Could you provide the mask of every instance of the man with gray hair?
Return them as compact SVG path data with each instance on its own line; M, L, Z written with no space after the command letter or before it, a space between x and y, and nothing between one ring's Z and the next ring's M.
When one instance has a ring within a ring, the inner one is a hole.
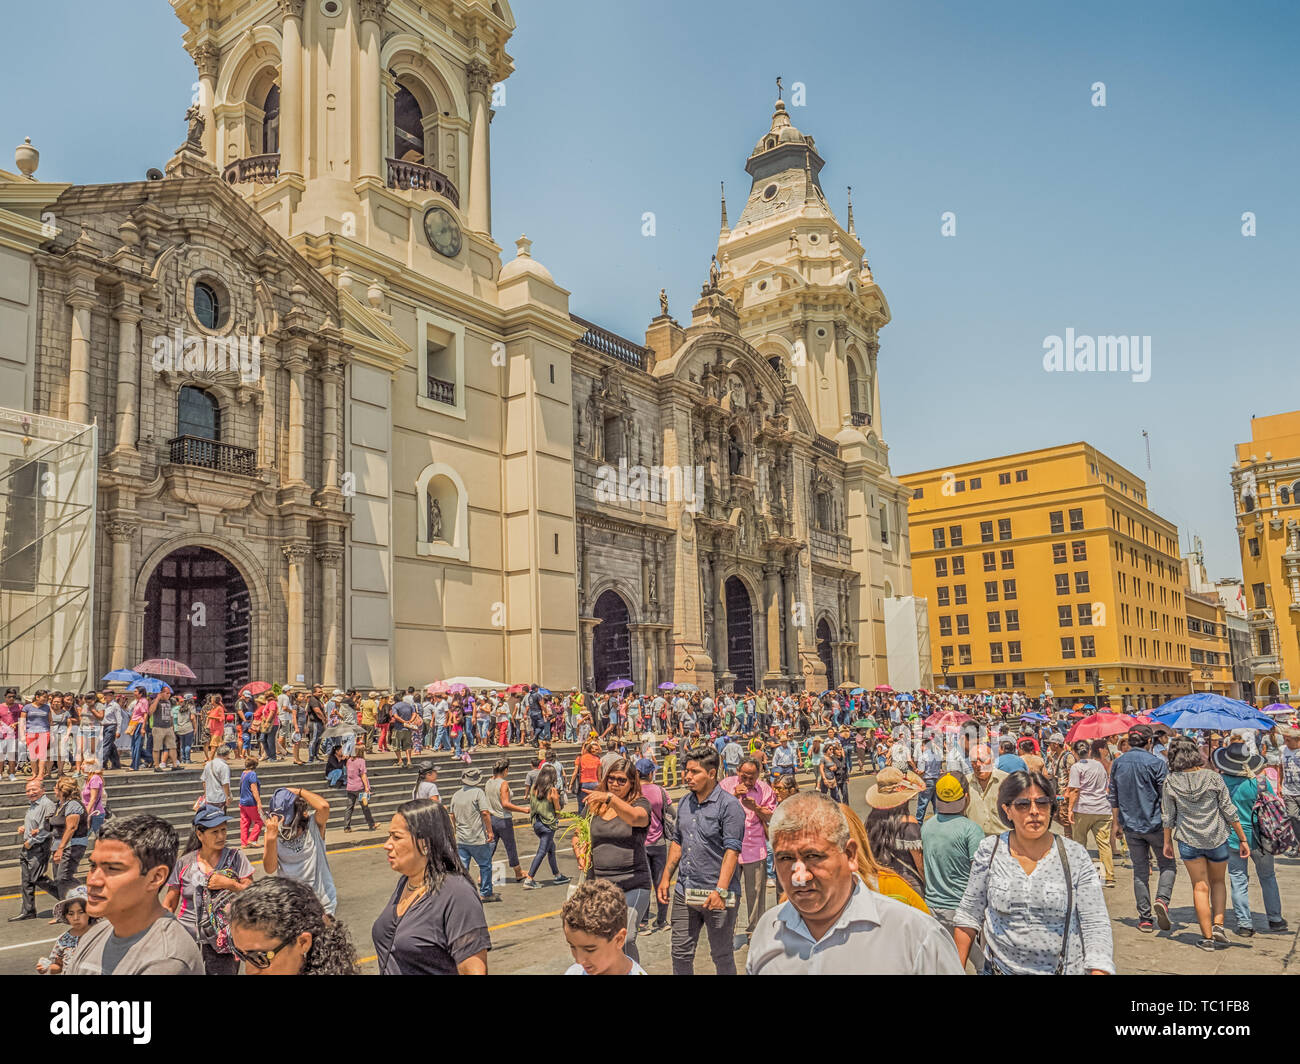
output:
M962 974L963 970L952 937L938 921L920 910L870 889L859 874L857 844L840 807L820 795L804 791L779 804L768 825L778 879L789 901L765 914L752 939L746 967L748 974L867 974L891 975Z

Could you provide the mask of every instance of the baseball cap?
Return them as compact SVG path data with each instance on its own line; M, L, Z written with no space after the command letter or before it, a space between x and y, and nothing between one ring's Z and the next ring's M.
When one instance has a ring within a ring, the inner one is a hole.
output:
M954 771L941 776L935 785L936 810L941 813L959 814L963 811L967 800L966 779L964 773Z
M654 775L656 768L654 762L646 758L642 758L635 762L634 767L641 778L648 779Z
M1047 744L1053 744L1064 745L1064 736L1059 732L1052 732L1046 739Z
M271 800L269 812L269 816L280 816L286 823L293 818L296 801L295 795L287 788L279 788L274 793Z
M223 809L215 805L205 804L198 811L193 818L192 825L197 829L204 830L222 825L234 819L226 815Z

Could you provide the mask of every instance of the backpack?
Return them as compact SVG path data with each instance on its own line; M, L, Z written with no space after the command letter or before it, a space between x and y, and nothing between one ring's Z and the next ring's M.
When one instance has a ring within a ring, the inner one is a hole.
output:
M1266 784L1258 790L1252 810L1252 826L1260 842L1260 848L1265 854L1276 855L1295 854L1300 847L1293 825L1287 815L1284 803Z
M230 934L230 909L237 892L232 890L210 891L206 880L195 886L194 897L195 917L200 942L208 944L219 953L228 954L233 952ZM239 851L227 848L211 874L225 873L235 879L234 870Z
M668 842L677 841L677 813L676 808L666 790L661 785L660 789L663 796L663 807L661 813L662 832L661 837Z

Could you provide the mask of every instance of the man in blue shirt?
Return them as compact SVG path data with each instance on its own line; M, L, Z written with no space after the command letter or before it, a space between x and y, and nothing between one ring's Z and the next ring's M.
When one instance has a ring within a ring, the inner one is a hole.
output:
M707 928L711 955L718 975L735 975L734 936L741 879L739 861L745 826L745 811L738 800L718 786L720 760L717 751L708 745L688 748L683 754L683 779L690 792L679 804L675 836L671 839L666 866L657 887L658 902L668 905L674 873L680 871L673 896L671 918L672 937L671 948L674 975L694 975L694 959L701 930Z
M1000 755L995 764L994 768L1008 773L1028 770L1025 761L1015 752L1015 741L1012 737L1004 736L1000 741Z
M1176 876L1176 864L1173 858L1165 856L1161 803L1163 787L1168 774L1167 762L1147 750L1153 736L1151 726L1138 724L1128 734L1130 749L1112 763L1108 790L1112 814L1112 838L1122 827L1132 860L1134 892L1139 918L1139 931L1153 933L1153 909L1149 889L1149 859L1154 854L1159 872L1154 914L1162 930L1171 930L1168 908Z

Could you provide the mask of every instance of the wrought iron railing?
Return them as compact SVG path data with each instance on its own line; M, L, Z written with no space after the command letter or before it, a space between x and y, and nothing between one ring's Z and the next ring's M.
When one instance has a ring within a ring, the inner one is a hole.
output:
M576 323L586 328L587 332L579 339L578 343L639 369L645 368L650 349L637 344L575 315L571 315L571 319Z
M275 183L279 175L280 153L270 153L237 160L228 165L223 172L224 179L227 183L236 184L249 182L263 184Z
M456 401L456 386L454 381L448 381L432 376L428 376L428 398L434 401L454 406Z
M452 180L434 168L426 165L389 158L387 162L387 186L391 188L432 191L442 196L456 206L460 207L459 192Z
M175 465L205 468L222 472L251 476L256 475L256 450L242 448L209 439L186 435L169 440L170 462Z
M858 411L851 412L851 424L856 427L869 426L872 424L872 419L869 413Z

